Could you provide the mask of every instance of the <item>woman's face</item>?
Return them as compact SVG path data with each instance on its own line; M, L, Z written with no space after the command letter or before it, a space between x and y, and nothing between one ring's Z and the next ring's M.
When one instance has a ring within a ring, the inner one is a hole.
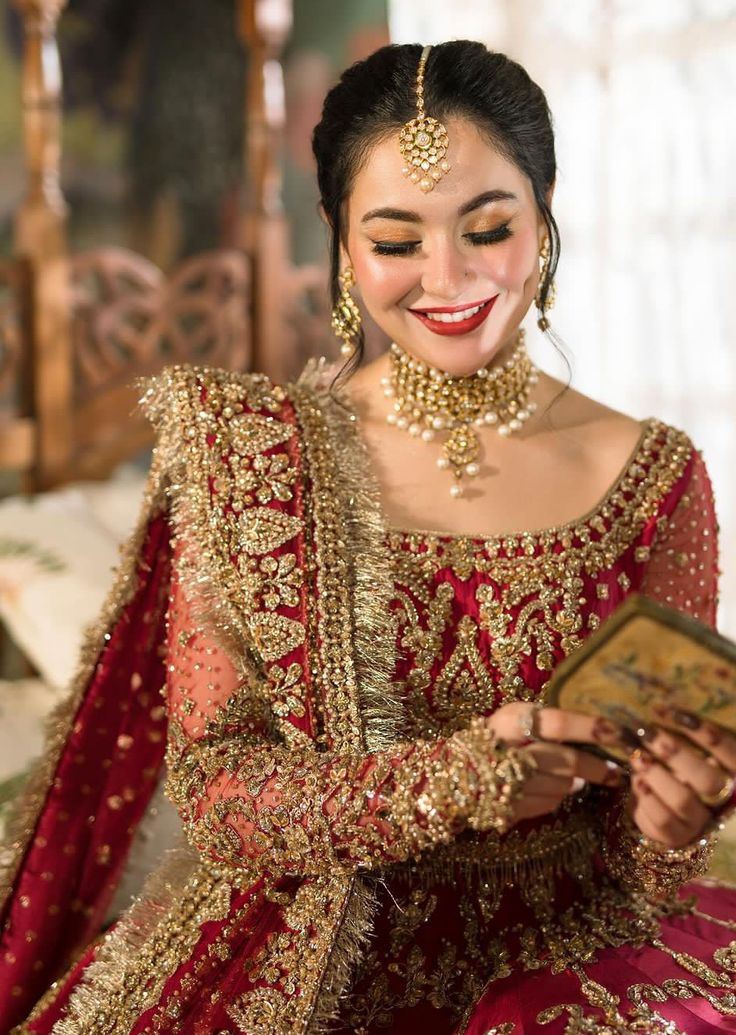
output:
M427 195L403 176L397 133L373 147L356 178L347 206L347 261L352 265L363 303L386 334L416 358L453 375L467 375L489 364L512 340L535 294L539 278L539 249L546 231L527 177L483 138L472 122L463 119L447 119L450 169ZM482 306L477 315L464 312Z

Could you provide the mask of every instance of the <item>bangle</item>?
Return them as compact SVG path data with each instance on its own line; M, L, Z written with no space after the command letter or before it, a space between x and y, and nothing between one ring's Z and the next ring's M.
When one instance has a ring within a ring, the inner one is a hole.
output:
M678 849L668 847L648 837L639 831L632 819L625 801L613 825L611 843L604 845L603 854L612 875L624 885L636 884L647 893L658 894L673 893L684 883L703 874L708 867L715 843L712 831L718 828L717 824L708 828L708 832L689 845Z

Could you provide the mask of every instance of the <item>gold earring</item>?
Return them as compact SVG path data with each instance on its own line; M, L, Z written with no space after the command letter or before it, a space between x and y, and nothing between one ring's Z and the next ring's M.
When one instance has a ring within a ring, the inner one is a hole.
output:
M339 299L332 312L331 326L335 334L342 339L341 354L348 359L355 353L355 340L359 334L361 326L361 317L359 309L355 301L349 293L349 289L355 285L355 275L351 266L347 266L338 278L341 288Z
M539 313L537 324L543 332L549 329L550 323L546 315L547 311L554 307L556 296L555 281L550 283L546 299L542 303L541 292L541 287L547 276L551 258L551 253L549 237L547 235L542 242L539 255L541 262L539 280L539 285L535 298L535 303Z

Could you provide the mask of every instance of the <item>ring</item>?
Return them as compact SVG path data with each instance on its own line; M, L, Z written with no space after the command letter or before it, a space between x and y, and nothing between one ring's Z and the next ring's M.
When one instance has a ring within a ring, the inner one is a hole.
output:
M718 808L726 803L731 797L736 787L736 779L729 776L720 791L712 795L700 794L701 801L709 808Z
M539 735L537 729L537 713L542 706L541 703L535 702L530 705L529 710L520 714L519 719L519 725L522 736L527 740L533 740L538 739Z

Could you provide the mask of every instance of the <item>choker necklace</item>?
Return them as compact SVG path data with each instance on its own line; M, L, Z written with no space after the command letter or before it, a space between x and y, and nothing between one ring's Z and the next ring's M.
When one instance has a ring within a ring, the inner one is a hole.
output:
M451 469L455 480L449 491L455 499L464 495L462 477L476 477L479 472L478 458L481 446L476 427L493 425L501 436L506 437L519 430L537 408L530 399L531 391L538 381L538 372L527 354L523 329L519 334L514 352L506 362L496 367L484 368L471 375L455 377L412 358L393 342L390 348L391 373L381 381L386 398L393 399L393 411L387 417L387 422L427 442L433 441L438 435L447 434L437 464L442 469Z

